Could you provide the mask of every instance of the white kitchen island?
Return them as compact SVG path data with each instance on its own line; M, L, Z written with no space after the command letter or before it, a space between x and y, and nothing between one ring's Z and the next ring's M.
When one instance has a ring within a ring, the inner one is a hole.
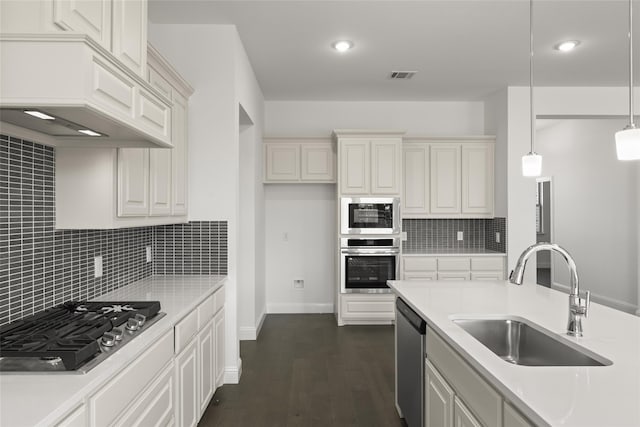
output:
M532 284L516 285L506 282L463 281L459 282L427 281L389 281L392 290L425 319L429 327L504 398L505 402L516 408L534 424L542 426L603 427L640 426L640 318L596 303L591 304L589 316L584 323L584 337L575 338L565 335L568 312L568 294ZM499 317L504 315L521 317L559 334L562 338L573 342L613 362L611 366L585 367L563 367L517 366L504 361L452 321L456 317ZM429 359L429 347L427 343L426 353Z
M0 378L0 426L6 427L69 425L81 426L110 424L104 417L95 419L96 408L91 398L106 389L124 371L134 365L139 358L147 355L151 348L166 340L171 362L162 368L172 377L174 348L173 329L195 313L199 313L198 307L216 293L223 297L225 293L219 292L225 283L226 276L157 276L144 279L101 296L101 301L114 300L158 300L161 304L161 309L166 315L121 349L85 374L62 373L2 374ZM111 407L116 399L107 397L108 403ZM118 411L112 417L119 417L123 411ZM126 394L127 390L122 390L121 394Z

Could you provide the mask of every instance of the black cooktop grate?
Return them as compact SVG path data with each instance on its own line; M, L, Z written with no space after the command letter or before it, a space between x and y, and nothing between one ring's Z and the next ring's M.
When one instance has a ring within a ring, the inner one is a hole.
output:
M121 325L138 312L149 319L155 316L161 308L158 301L143 301L141 302L68 302L3 326L0 330L0 357L27 357L51 359L61 359L66 370L74 370L101 352L98 340L105 332Z

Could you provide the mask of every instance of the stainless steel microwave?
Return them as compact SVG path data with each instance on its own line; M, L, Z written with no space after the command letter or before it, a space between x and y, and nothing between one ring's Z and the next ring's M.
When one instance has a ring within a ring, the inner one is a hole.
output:
M342 235L367 234L400 234L400 198L376 198L364 197L362 198L341 198L340 219L340 230Z

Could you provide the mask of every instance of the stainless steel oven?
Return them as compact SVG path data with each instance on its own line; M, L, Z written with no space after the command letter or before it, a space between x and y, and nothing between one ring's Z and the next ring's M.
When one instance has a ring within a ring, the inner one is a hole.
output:
M350 238L341 238L341 293L389 293L390 289L387 284L387 280L395 280L399 271L400 249L400 241L399 237L379 238L367 238L354 237Z
M340 226L341 234L345 235L362 234L400 234L400 211L399 213L400 202L400 198L367 198L341 198L340 215Z

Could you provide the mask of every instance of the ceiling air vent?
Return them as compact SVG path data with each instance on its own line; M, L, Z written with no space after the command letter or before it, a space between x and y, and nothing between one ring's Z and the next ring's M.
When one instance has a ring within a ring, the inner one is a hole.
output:
M412 78L417 72L418 71L392 71L390 74L389 78L392 79L401 80L407 80Z

